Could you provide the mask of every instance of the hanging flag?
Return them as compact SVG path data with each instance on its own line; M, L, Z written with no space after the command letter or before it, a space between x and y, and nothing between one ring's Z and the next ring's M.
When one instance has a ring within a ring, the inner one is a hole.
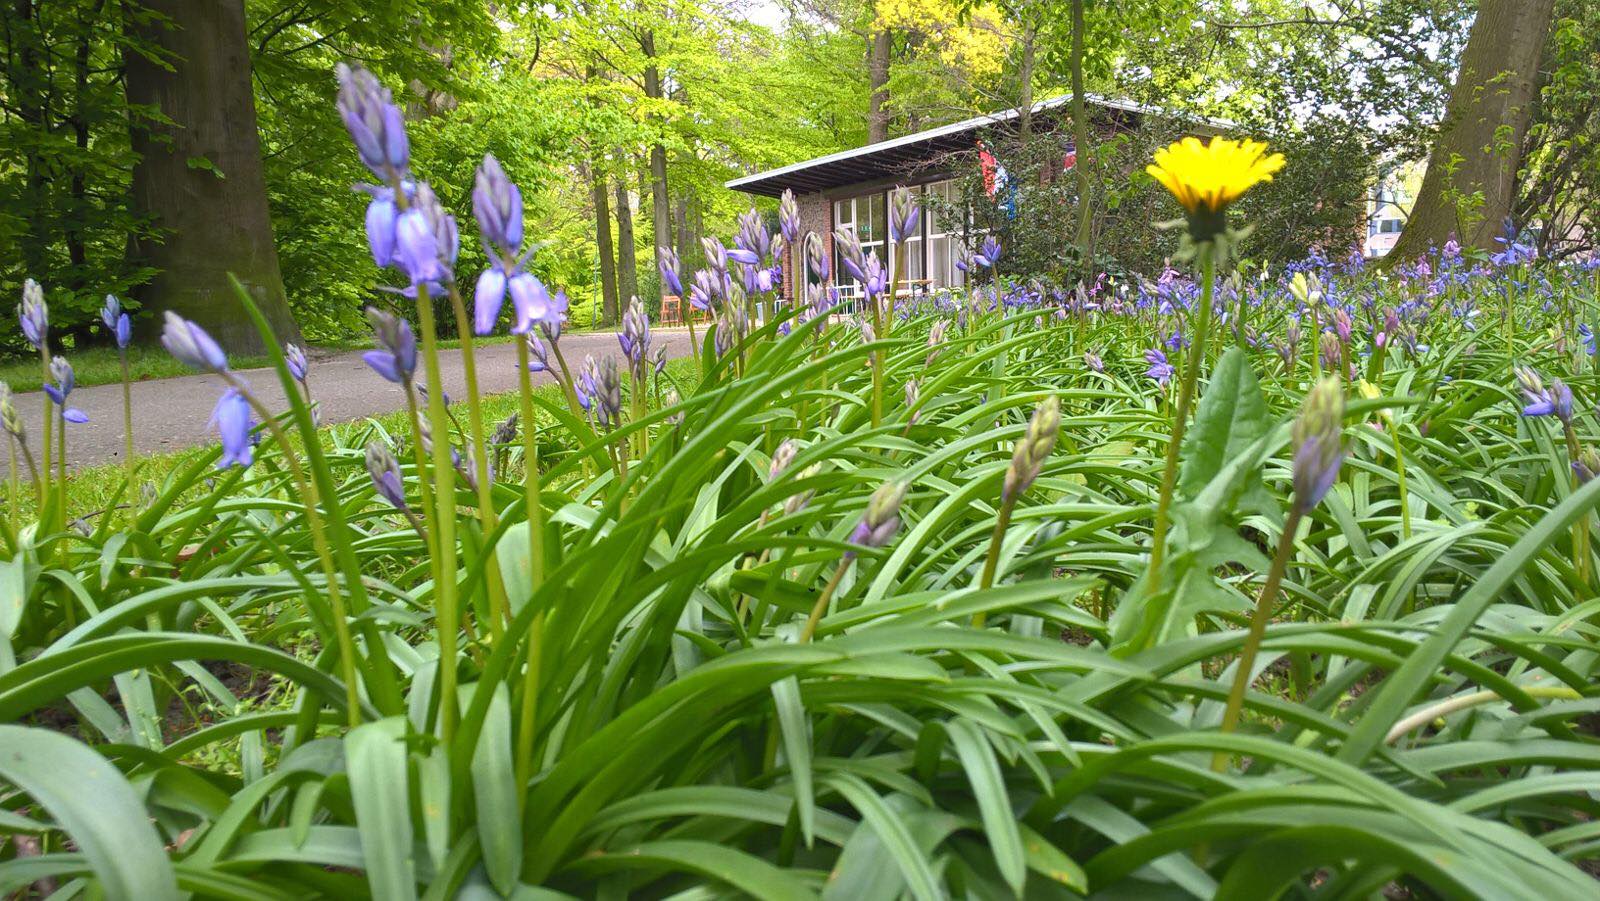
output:
M1003 173L1003 169L999 168L996 160L981 141L978 144L978 153L981 171L986 195L992 198L995 194L997 189L997 171Z

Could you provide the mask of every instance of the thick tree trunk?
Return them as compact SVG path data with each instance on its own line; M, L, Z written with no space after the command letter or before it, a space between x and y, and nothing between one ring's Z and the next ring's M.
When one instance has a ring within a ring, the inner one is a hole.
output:
M261 308L279 341L300 340L286 299L273 238L264 179L246 36L243 0L144 0L144 5L159 16L153 21L134 25L139 37L170 52L173 68L169 71L136 53L125 53L127 99L131 103L153 106L175 124L134 130L131 141L140 158L133 171L132 200L136 211L150 215L164 234L161 240L140 240L136 248L143 261L160 272L139 294L146 310L172 310L200 324L232 353L259 353L265 347L230 286L229 275L238 278ZM144 335L159 329L159 317L140 317Z
M877 143L888 139L888 124L889 116L887 108L888 94L887 84L889 75L892 35L886 27L872 34L869 61L869 86L870 90L868 120L868 143Z
M654 265L661 248L673 246L672 221L667 173L667 156L665 146L658 141L650 145L649 156L650 190L652 201L652 223L653 245L656 249L655 255L649 264ZM659 68L652 63L644 71L644 85L646 96L659 100L664 97ZM647 58L653 61L656 56L654 33L646 31L639 41Z
M618 322L617 280L610 222L611 217L606 184L607 179L598 165L591 170L591 194L594 210L602 296L602 318L604 324L610 325Z
M625 308L638 293L638 276L632 205L628 193L626 178L620 176L615 182L617 233L617 283L619 310Z
M1018 130L1023 143L1027 145L1032 135L1033 80L1035 67L1035 29L1030 25L1024 28L1021 61L1018 74L1019 82L1019 109Z
M1072 0L1072 31L1071 74L1073 98L1074 142L1075 156L1074 170L1078 197L1079 217L1076 240L1081 256L1083 271L1079 274L1086 277L1092 276L1094 248L1092 223L1095 188L1093 173L1092 137L1084 87L1083 71L1084 39L1083 0Z
M1552 21L1554 0L1481 0L1440 130L1430 154L1430 160L1419 195L1402 234L1387 259L1398 262L1411 260L1442 244L1454 234L1463 246L1490 249L1514 203L1522 150L1535 95L1537 68Z

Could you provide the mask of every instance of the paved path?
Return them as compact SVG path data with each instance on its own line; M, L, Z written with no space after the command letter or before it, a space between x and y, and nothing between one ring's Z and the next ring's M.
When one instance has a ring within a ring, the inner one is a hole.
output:
M216 434L208 425L212 409L224 386L221 379L208 373L134 383L132 389L135 449L140 453L164 453L217 442ZM323 425L356 420L401 409L405 400L399 387L380 378L362 361L360 350L313 355L308 378L312 395L320 405ZM75 389L69 402L89 415L90 423L69 426L69 466L74 469L119 461L123 457L122 392L120 383ZM477 374L481 393L494 394L518 390L515 343L505 342L476 347ZM564 336L560 345L569 365L578 366L586 355L618 355L619 349L615 333L589 333ZM272 411L286 408L277 377L270 369L243 370L241 374ZM44 397L41 391L14 396L36 454ZM460 350L441 350L442 381L451 398L462 398L465 386ZM687 331L662 329L652 332L654 344L665 344L669 358L683 357L690 353ZM534 374L536 384L552 380L547 373Z

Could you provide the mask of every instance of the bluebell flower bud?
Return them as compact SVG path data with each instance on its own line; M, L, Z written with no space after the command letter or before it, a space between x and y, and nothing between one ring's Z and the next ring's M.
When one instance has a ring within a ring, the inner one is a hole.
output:
M38 282L30 278L25 280L22 301L18 308L19 323L26 340L36 349L42 348L47 340L49 324L48 306L45 302L42 288Z
M629 360L635 380L642 380L651 343L649 320L638 297L633 297L623 316L622 329L617 336L623 355Z
M100 314L101 320L108 332L115 332L117 319L123 314L119 299L114 294L106 294Z
M611 428L621 424L621 383L615 359L608 356L600 361L596 371L594 382L597 420L602 427Z
M543 342L539 336L539 329L529 329L524 336L530 356L528 367L530 372L552 371L549 365L548 352Z
M780 233L785 241L790 244L795 243L800 234L800 215L795 194L791 189L785 189L780 198L779 207L779 221Z
M1103 373L1104 371L1104 364L1102 358L1095 350L1091 349L1086 351L1084 355L1085 364L1093 371Z
M879 548L885 546L899 529L901 523L899 511L908 487L906 483L897 481L886 483L876 490L870 499L865 513L847 540L851 544L871 548Z
M890 195L889 236L893 243L900 244L917 235L920 218L920 207L914 200L909 190L903 187L894 190Z
M486 154L476 173L473 195L473 209L485 246L513 258L522 244L524 209L520 190L507 176L496 158L491 154Z
M663 245L658 250L658 267L664 286L671 295L682 296L683 292L678 255L672 247Z
M11 390L7 382L0 381L0 427L17 441L21 442L25 440L25 428L14 402Z
M702 311L710 311L718 297L717 280L713 272L707 269L700 269L695 272L689 292L689 301L692 308Z
M823 239L815 231L806 233L805 244L805 251L809 270L820 280L826 280L829 271Z
M398 461L390 449L380 441L371 441L366 445L365 463L376 493L398 510L404 511L408 510L400 467Z
M1001 256L1001 247L999 241L992 235L985 237L980 251L973 259L984 268L992 268L997 264Z
M171 311L166 311L161 343L174 358L196 369L222 373L228 369L227 357L220 347L201 327Z
M774 452L769 463L767 478L769 482L775 481L788 467L793 461L799 449L797 443L792 439L786 439L782 441Z
M1299 513L1307 513L1317 505L1336 481L1345 451L1341 439L1345 400L1339 381L1331 377L1324 377L1315 384L1307 395L1300 414L1295 421L1292 432L1295 449L1293 463L1294 504Z
M847 273L858 282L865 282L867 277L865 256L858 238L852 229L841 229L834 232L835 253Z
M294 343L288 343L285 347L284 355L286 364L293 378L304 386L306 382L309 368L309 362L303 349Z
M702 247L708 268L719 275L726 272L728 268L728 257L727 250L718 239L712 236L703 236L702 241Z
M409 163L409 144L402 115L397 105L393 104L391 93L366 69L339 63L335 71L340 86L337 107L364 164L379 178L386 181L405 172Z
M1016 444L1012 460L1005 474L1001 498L1008 501L1015 499L1027 490L1037 478L1045 461L1053 450L1057 441L1060 425L1060 403L1058 398L1052 394L1035 410L1025 434Z

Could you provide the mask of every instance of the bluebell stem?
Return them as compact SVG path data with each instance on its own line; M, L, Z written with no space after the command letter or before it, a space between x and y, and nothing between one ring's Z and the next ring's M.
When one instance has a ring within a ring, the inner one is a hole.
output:
M914 200L909 190L902 187L895 189L890 195L889 226L889 239L896 244L900 244L917 234L920 217L920 207Z
M173 357L195 369L220 373L228 370L227 356L220 347L201 327L171 311L166 311L161 343Z
M791 189L785 189L780 198L779 207L779 221L780 233L785 241L791 245L796 243L800 234L800 213L795 195Z
M1293 475L1295 509L1302 514L1310 512L1323 498L1336 480L1345 451L1341 438L1345 399L1339 381L1331 377L1324 377L1317 382L1308 393L1301 411L1294 424L1292 432L1295 447Z
M386 181L405 173L409 164L409 145L402 114L398 106L393 103L391 93L366 69L339 63L335 71L340 86L337 104L340 115L356 146L361 161L380 179Z
M658 267L663 285L669 294L682 297L684 291L683 284L681 279L679 258L675 249L670 246L664 245L658 248Z
M522 245L523 235L524 207L520 190L507 176L496 158L491 154L486 154L475 175L475 184L472 196L474 213L484 244L497 253L509 264Z
M79 424L88 422L88 417L83 411L66 406L67 398L75 387L75 374L70 364L64 357L56 356L51 360L50 369L56 384L43 384L43 391L57 407L61 408L61 415L65 421Z
M253 461L254 444L252 440L253 413L249 402L239 390L230 387L224 391L212 413L210 425L219 431L223 453L217 464L218 469L232 466L249 467Z
M409 510L405 495L401 472L398 461L386 444L375 440L366 445L365 461L367 469L376 493L398 510L405 511Z
M363 354L363 360L384 379L397 384L405 384L413 381L417 360L417 341L408 322L404 319L373 307L368 307L365 314L373 328L378 348Z
M25 280L21 303L18 308L18 316L20 325L25 338L35 349L43 349L48 338L49 318L48 307L45 301L42 288L38 282L30 278Z

